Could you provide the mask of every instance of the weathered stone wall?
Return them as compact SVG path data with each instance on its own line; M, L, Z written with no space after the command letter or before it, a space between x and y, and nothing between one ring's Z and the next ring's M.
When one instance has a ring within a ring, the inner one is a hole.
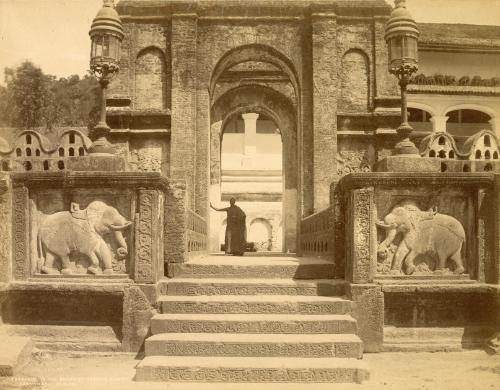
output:
M123 26L125 34L121 50L120 71L109 85L109 97L127 97L131 99L132 109L156 109L167 108L171 106L171 90L170 85L171 73L169 25L163 22L157 23L148 21L138 22L140 21L128 22L125 18Z

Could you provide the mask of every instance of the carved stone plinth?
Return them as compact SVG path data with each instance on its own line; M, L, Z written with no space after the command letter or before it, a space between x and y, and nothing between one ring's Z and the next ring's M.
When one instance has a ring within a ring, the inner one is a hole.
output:
M427 158L411 155L397 155L395 156L389 156L377 162L375 168L375 172L441 172L441 162L437 159Z

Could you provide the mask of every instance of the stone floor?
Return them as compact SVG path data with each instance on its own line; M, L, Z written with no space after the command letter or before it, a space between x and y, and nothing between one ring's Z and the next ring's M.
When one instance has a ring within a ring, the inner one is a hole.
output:
M207 385L196 383L172 384L147 382L139 383L132 381L135 374L134 367L140 362L131 355L121 354L66 355L62 354L36 353L30 363L14 378L0 378L0 390L37 389L71 390L88 389L152 390L159 389L185 390L192 389L203 390L207 389L228 390L257 389L268 390L319 390L323 389L364 390L491 390L500 389L500 356L491 356L481 351L466 351L464 352L432 353L395 353L365 354L363 360L367 362L371 369L371 379L361 385L353 384L332 385L328 384L213 384Z

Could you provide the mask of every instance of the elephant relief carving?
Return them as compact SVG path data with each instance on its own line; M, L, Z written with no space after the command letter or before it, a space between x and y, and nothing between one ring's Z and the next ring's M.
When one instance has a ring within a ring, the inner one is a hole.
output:
M117 258L125 258L128 253L127 244L123 236L122 231L130 226L132 222L128 221L113 207L101 201L92 201L87 208L82 210L78 204L72 203L69 211L62 211L49 215L42 221L38 230L37 241L39 254L42 264L40 271L46 274L71 274L73 271L71 267L70 254L77 253L88 258L89 264L87 271L92 274L98 274L102 273L109 274L113 273L112 261L114 257L106 240L114 240L112 247L116 247ZM61 270L57 269L60 261Z
M378 272L402 273L409 275L417 271L422 272L443 271L447 267L447 263L451 263L452 271L456 274L462 274L464 270L462 251L465 241L465 232L461 223L453 217L439 213L436 207L423 212L414 201L406 201L393 208L391 212L385 216L384 220L377 222L378 226L385 231L386 237L378 246L377 252L378 258Z

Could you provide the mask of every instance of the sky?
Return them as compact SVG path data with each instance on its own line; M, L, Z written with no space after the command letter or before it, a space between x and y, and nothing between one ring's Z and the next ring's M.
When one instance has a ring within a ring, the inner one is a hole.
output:
M41 67L44 72L61 77L66 77L73 74L84 75L88 68L90 45L88 33L92 21L102 4L102 0L0 0L0 84L4 82L3 71L4 67L15 67L25 60L29 60ZM407 0L407 6L417 22L461 23L493 25L500 25L500 0ZM387 0L392 5L394 0Z

